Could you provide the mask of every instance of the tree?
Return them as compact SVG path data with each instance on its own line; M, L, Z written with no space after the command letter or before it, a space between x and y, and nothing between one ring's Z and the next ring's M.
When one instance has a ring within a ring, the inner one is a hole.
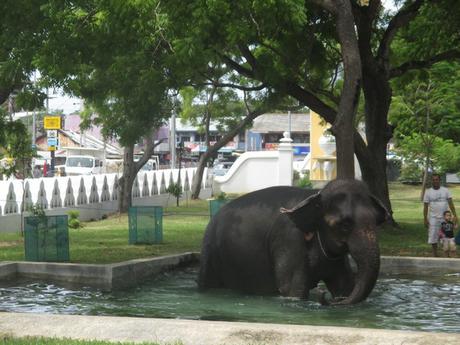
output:
M422 0L404 1L395 14L384 10L380 0L359 1L349 0L330 0L306 2L294 0L260 1L224 1L214 2L188 1L186 5L173 0L163 5L170 18L175 38L173 47L177 54L182 54L194 70L201 72L208 61L219 58L239 74L293 97L319 114L328 122L332 124L337 140L339 167L346 178L349 174L350 139L353 140L355 152L359 160L363 177L372 192L391 210L386 175L386 152L393 128L387 123L392 92L390 80L402 76L411 70L429 67L436 62L458 57L459 9L452 0L430 2ZM360 85L363 91L366 139L350 127L359 98ZM407 42L407 48L400 51L392 48L395 42Z
M33 157L34 152L31 145L30 137L24 124L20 120L12 121L7 118L7 114L4 110L0 108L0 175L4 175L8 177L12 175L18 175L25 179L30 172L28 166L31 158Z
M33 63L34 55L40 45L40 41L43 27L43 16L41 10L41 6L47 1L43 0L33 1L25 1L5 0L0 3L0 105L3 105L14 93L16 97L22 97L22 93L39 96L43 99L43 93L39 92L30 82L30 78L35 69Z
M419 166L423 165L422 198L427 184L429 170L435 169L439 172L458 171L460 167L457 154L460 147L452 142L460 137L460 120L457 115L460 107L457 94L460 85L457 78L459 74L456 64L443 62L436 65L429 71L412 73L412 82L396 87L397 93L394 98L390 113L390 122L397 124L395 132L395 141L398 152L410 166Z
M43 8L46 30L41 48L34 60L50 85L63 87L66 91L83 98L89 110L86 119L86 126L96 123L102 125L105 137L116 137L124 147L124 157L123 174L119 182L119 211L124 212L131 204L131 192L134 180L139 170L150 158L156 144L153 139L153 132L169 117L172 105L167 76L168 70L164 63L170 52L169 46L164 42L163 33L158 23L163 19L155 16L157 1L124 1L110 2L94 0L73 2L72 6L60 1L49 1ZM134 163L134 145L144 138L146 143L143 157Z
M238 93L231 83L224 82L233 79L231 73L223 66L213 67L207 75L208 81L204 83L182 89L181 94L183 102L181 117L196 126L204 135L206 151L200 157L196 173L192 185L192 198L196 200L199 196L204 170L208 162L217 156L219 150L250 125L255 118L271 108L276 102L270 93L252 89L249 84ZM210 140L210 126L211 122L215 123L222 137L213 144Z

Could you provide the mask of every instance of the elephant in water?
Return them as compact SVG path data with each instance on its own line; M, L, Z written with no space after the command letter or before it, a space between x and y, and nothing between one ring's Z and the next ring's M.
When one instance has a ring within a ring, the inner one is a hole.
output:
M376 228L390 216L379 200L372 196L363 182L352 180L333 180L320 191L284 186L272 187L249 193L228 203L214 216L207 227L202 246L201 263L198 282L200 289L215 288L227 288L260 295L275 294L303 298L308 298L310 290L316 287L319 281L323 281L333 297L329 304L353 304L364 300L371 292L379 275L380 259ZM356 273L350 265L348 254L352 256L357 266Z

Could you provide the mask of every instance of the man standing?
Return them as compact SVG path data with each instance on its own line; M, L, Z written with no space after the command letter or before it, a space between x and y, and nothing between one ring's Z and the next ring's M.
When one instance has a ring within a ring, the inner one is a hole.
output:
M441 179L439 174L432 174L432 187L425 191L423 202L424 202L424 208L423 213L425 226L428 230L428 243L432 245L433 256L438 257L437 251L438 234L443 218L444 211L451 209L450 210L453 216L453 222L457 224L457 219L455 207L453 203L450 191L446 188L441 186ZM428 219L428 210L430 211Z

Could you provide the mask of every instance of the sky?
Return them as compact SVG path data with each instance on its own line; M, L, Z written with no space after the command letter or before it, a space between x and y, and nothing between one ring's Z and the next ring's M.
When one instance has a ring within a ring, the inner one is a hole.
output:
M68 95L63 94L63 92L59 90L50 90L49 95L50 96L49 103L49 111L58 110L62 110L64 114L69 114L77 112L83 109L83 100L79 98L72 97Z

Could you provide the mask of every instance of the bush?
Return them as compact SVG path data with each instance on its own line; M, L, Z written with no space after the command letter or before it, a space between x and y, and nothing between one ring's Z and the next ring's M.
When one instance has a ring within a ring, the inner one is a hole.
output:
M415 163L410 163L408 164L404 164L401 169L401 174L399 178L399 181L406 184L417 184L421 183L422 177L423 172L419 165Z
M68 220L68 224L69 228L75 229L79 229L81 227L81 223L80 223L79 219L73 218Z
M172 183L171 186L170 184L166 190L168 193L178 198L182 195L182 191L181 184L179 183Z
M222 192L215 198L218 200L222 200L220 201L227 200L228 198L228 197L226 193Z
M69 218L68 223L69 228L76 229L77 229L81 228L81 224L79 219L79 211L73 210L75 211L69 211L68 214Z
M305 174L303 177L298 180L296 185L301 188L307 189L311 189L313 185L309 177L309 174Z

